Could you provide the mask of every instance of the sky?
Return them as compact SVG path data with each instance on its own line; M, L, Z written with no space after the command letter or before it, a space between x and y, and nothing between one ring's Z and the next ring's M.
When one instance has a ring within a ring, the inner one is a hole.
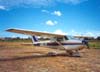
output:
M4 30L11 28L15 28L28 30L39 31L53 33L59 34L74 35L91 36L95 37L100 36L100 4L100 0L0 0L0 37L28 37L25 35L19 34L7 32Z

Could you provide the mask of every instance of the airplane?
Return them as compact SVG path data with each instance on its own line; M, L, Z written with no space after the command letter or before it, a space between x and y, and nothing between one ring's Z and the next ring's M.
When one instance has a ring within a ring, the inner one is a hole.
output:
M80 56L79 50L83 50L81 49L86 48L86 42L82 40L75 39L74 37L60 34L56 34L43 32L36 31L32 31L20 29L8 29L5 31L16 33L22 34L29 35L32 37L32 44L35 46L41 46L54 49L65 50L66 51L66 55L67 54L70 56ZM48 38L48 40L45 40L41 41L37 38L39 37L37 36L44 37Z

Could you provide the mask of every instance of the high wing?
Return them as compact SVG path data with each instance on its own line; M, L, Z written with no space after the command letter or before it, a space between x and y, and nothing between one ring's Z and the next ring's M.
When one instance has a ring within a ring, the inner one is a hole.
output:
M55 37L62 37L66 35L55 34L42 32L32 31L19 29L8 29L5 31L12 32L22 34L35 36L42 36Z

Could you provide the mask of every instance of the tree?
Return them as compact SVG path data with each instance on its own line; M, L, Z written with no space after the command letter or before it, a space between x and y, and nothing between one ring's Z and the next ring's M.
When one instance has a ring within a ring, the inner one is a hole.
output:
M100 36L99 37L98 35L97 40L100 40Z

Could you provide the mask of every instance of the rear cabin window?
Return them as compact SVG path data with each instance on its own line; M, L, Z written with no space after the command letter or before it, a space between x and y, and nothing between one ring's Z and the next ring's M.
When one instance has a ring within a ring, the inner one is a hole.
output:
M61 37L57 38L57 41L63 41L63 37L59 38Z
M56 38L58 40L56 41L61 41L68 40L68 39L65 35L64 37L60 37Z

